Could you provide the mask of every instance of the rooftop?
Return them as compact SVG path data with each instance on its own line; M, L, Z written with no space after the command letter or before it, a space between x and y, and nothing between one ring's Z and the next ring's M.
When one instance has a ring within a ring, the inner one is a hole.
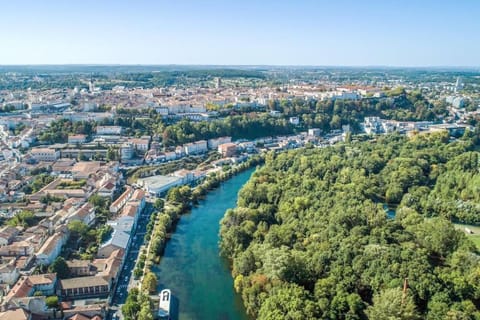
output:
M93 276L88 276L86 277L80 277L60 280L60 285L63 290L69 289L99 286L105 285L109 286L109 282L103 277Z
M142 184L151 188L159 188L181 180L181 178L173 176L155 175L157 176L146 177L148 178L143 178L138 180L139 184Z

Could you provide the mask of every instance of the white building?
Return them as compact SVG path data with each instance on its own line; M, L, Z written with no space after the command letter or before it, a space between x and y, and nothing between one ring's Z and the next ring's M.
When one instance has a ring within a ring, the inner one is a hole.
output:
M5 262L0 265L0 283L12 285L15 284L19 277L20 273L19 274L19 270L15 265L16 258L13 258Z
M35 255L36 256L36 260L38 264L49 265L59 256L62 248L65 242L65 235L61 232L57 232L52 236L47 239L43 245Z
M174 176L168 176L158 175L154 176L140 179L136 182L145 189L148 193L152 195L159 196L164 194L170 189L174 187L183 185L184 183L183 178Z
M207 145L208 149L217 149L219 145L227 143L230 143L232 139L228 136L226 136L224 137L210 139L207 141Z
M185 154L190 155L199 154L204 153L208 151L207 145L207 141L203 140L199 140L201 141L198 141L186 144L184 146L183 145Z
M52 162L58 160L60 157L60 151L54 150L56 149L44 148L32 148L30 152L31 156L36 160L39 161L43 161Z
M449 96L445 98L446 102L451 104L452 106L456 108L460 108L464 107L465 101L463 97L455 96Z
M294 125L299 125L300 122L299 117L290 117L289 120L290 123Z
M79 134L75 135L69 135L68 138L68 143L71 144L78 144L85 143L86 139L86 135L82 134Z
M133 158L135 150L134 151L134 147L132 143L124 143L120 148L120 152L121 160L129 160Z
M122 127L120 126L98 126L97 125L96 130L97 135L120 135L122 132Z
M134 138L128 139L128 142L132 144L136 150L143 151L148 151L150 142L150 137L143 137L139 138Z

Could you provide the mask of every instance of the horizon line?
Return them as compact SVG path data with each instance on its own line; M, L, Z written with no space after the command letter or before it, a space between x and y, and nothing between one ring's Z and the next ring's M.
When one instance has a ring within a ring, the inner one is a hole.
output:
M441 68L456 69L471 69L480 68L480 64L476 66L472 65L398 65L339 65L326 65L304 64L193 64L171 63L162 64L152 63L153 64L145 63L57 63L53 64L49 63L26 63L24 64L0 64L0 67L31 67L54 66L83 66L112 67L133 66L154 67L177 66L186 67L190 66L195 67L294 67L317 68L393 68L404 68L408 69L421 68L426 68L437 69Z

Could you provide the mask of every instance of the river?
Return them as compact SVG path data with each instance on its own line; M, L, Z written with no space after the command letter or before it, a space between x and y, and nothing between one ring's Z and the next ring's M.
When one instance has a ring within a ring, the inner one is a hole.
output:
M217 189L210 192L204 200L188 214L181 217L171 238L166 245L163 258L158 266L154 266L152 270L157 276L159 284L158 289L168 288L172 290L173 302L172 318L181 320L202 319L246 320L247 318L240 296L233 290L233 280L227 262L219 257L219 222L227 209L235 207L238 192L253 173L254 169L250 169L237 175L225 182Z

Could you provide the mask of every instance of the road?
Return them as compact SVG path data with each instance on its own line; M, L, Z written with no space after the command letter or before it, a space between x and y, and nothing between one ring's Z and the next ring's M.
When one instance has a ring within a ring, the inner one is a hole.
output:
M140 251L140 248L143 244L146 231L146 227L149 221L150 216L154 209L148 201L138 220L136 228L131 236L133 237L125 259L124 265L119 275L117 284L111 300L111 304L114 310L122 304L124 304L127 296L129 283L132 281L133 270ZM108 320L110 317L107 317Z

